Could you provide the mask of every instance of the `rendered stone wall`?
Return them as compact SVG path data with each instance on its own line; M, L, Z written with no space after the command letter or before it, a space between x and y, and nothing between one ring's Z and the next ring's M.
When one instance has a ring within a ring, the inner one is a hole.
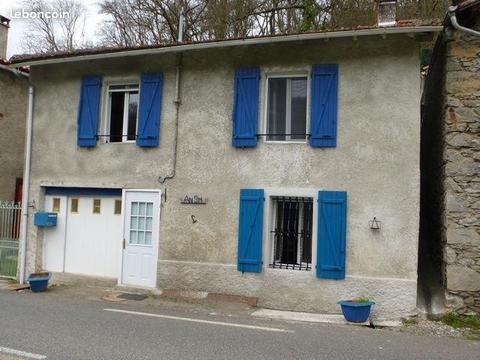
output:
M450 304L462 313L472 311L480 313L480 37L474 37L455 30L450 36L447 46L447 60L446 91L448 98L445 109L445 147L444 151L446 192L445 197L445 219L446 241L445 248L446 280L447 293L450 298ZM480 29L480 20L477 20L476 28Z
M16 179L23 177L25 127L28 97L28 78L23 75L9 71L10 70L0 69L0 200L13 201L15 196Z

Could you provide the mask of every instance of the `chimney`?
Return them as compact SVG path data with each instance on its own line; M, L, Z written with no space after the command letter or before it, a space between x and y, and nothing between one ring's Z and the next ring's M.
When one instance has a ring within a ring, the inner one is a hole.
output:
M378 26L383 27L395 26L397 24L396 19L396 10L397 0L376 0L377 4L377 8Z
M6 59L8 34L10 20L4 16L0 15L0 59Z

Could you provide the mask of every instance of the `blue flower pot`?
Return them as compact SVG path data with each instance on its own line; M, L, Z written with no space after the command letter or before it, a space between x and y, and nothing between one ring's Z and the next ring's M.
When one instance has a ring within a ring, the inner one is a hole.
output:
M341 305L342 312L346 320L350 322L358 323L362 323L367 321L369 317L371 309L371 306L375 304L373 301L363 302L356 302L344 300L336 303Z
M49 279L51 278L51 274L52 273L49 272L45 273L35 273L31 274L27 280L30 285L31 291L34 292L41 292L46 290L48 286Z

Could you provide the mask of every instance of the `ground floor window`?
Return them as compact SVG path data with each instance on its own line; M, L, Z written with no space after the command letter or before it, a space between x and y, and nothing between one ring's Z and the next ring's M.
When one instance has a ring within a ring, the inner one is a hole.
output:
M271 235L273 246L272 260L269 267L276 268L304 270L311 271L312 237L313 199L308 197L286 197L276 196L271 198L273 205L272 224Z

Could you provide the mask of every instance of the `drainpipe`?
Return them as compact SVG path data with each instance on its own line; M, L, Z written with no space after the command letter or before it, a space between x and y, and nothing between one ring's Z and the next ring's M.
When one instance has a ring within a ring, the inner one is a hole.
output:
M175 126L173 150L172 169L171 173L163 178L161 177L158 178L159 183L164 184L166 180L173 179L176 173L177 153L179 117L179 111L181 103L180 90L180 82L182 62L182 52L177 55L176 66L175 96L174 105L175 103ZM184 16L183 11L181 11L179 20L178 35L178 43L183 43L184 21Z
M175 129L173 141L174 141L173 147L173 151L172 170L170 174L164 177L159 177L158 181L162 184L164 184L166 180L174 178L176 173L177 153L178 136L179 118L179 111L181 103L180 90L180 83L182 60L182 54L180 53L177 58L176 71L175 94L175 98L174 102L175 106Z
M20 268L19 283L23 285L25 280L26 260L27 238L28 219L29 217L28 211L29 207L29 193L31 161L32 130L33 120L33 112L34 90L32 86L29 87L28 107L26 132L25 155L25 162L23 179L22 200L22 216L21 225L20 248L21 257L20 262Z
M456 11L458 8L458 6L450 6L448 11L451 23L455 29L474 36L480 37L480 32L460 25L458 22L456 15Z

